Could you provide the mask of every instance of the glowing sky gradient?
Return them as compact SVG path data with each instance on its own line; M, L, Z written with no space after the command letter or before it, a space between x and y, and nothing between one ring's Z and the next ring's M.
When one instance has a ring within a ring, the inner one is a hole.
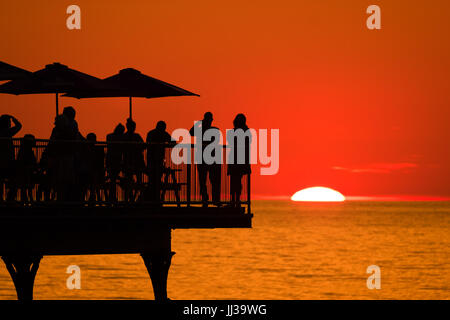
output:
M358 0L286 1L97 1L77 0L82 12L82 30L73 32L66 28L66 9L73 1L31 1L17 0L0 2L0 60L34 71L49 63L57 61L84 72L100 77L107 77L128 66L200 94L201 98L134 99L134 116L137 120L137 131L143 136L161 119L166 119L169 131L181 127L189 128L206 110L214 113L215 125L224 130L232 127L232 120L238 111L245 113L252 128L280 128L280 173L274 176L254 176L252 190L255 197L286 196L306 187L322 185L339 191L345 195L371 197L379 195L412 199L439 199L450 197L450 132L449 128L450 110L450 37L449 1L428 2L404 0L371 2ZM12 113L25 125L21 134L32 133L40 137L49 137L54 113L54 97L50 95L14 96L0 95L0 113ZM124 121L128 113L127 99L80 100L62 97L60 106L71 105L76 107L80 129L85 134L93 130L101 140L120 121ZM382 30L371 31L366 28L366 6L375 3L381 7Z

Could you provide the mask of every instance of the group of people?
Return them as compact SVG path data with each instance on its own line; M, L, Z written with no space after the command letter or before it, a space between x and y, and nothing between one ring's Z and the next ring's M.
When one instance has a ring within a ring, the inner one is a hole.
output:
M21 130L22 125L15 117L8 115L0 115L0 201L5 200L14 201L20 192L21 201L32 201L34 186L38 186L36 198L40 200L57 200L71 202L88 201L102 201L102 190L106 201L117 201L117 188L119 184L124 191L124 201L136 201L138 196L155 203L161 203L162 178L167 169L166 164L166 148L176 144L167 131L165 121L158 121L155 128L148 132L145 143L141 135L136 132L136 124L130 117L123 126L120 122L106 138L106 147L98 143L95 133L88 133L85 138L79 131L74 107L64 107L63 112L56 117L50 138L38 162L35 154L36 140L33 135L27 134L21 139L17 156L12 138ZM203 205L208 206L209 200L207 182L208 176L211 186L212 204L221 207L221 163L208 164L204 163L197 164L198 178ZM245 162L228 164L227 172L230 178L231 205L240 207L240 201L243 176L251 173L249 157L251 138L245 141ZM212 112L206 112L202 120L195 123L189 133L202 141L202 151L215 140L203 134L210 129L219 130L212 125L213 117ZM244 114L238 114L234 120L234 130L248 131ZM138 190L137 186L141 186L144 174L148 175L149 183L145 189ZM238 152L233 152L235 158Z
M231 154L229 155L233 158L228 165L227 173L230 177L230 185L231 205L236 206L240 206L240 201L242 189L242 177L251 173L250 162L250 153L251 135L246 134L249 129L246 123L246 118L244 114L238 114L233 121L234 126L233 131L242 130L245 140L243 148L240 148L237 135L233 137ZM216 206L221 206L221 163L208 163L203 160L201 163L197 165L200 190L201 195L204 206L209 200L207 189L207 179L208 177L211 185L212 201ZM195 123L190 130L190 134L202 142L201 152L202 156L205 149L212 143L220 143L212 137L219 137L221 133L213 134L204 134L208 131L210 132L216 130L220 130L212 125L213 120L213 116L211 112L206 112L201 120ZM239 151L243 153L244 161L238 161L239 155ZM212 149L211 157L215 157L216 150ZM222 154L218 157L222 160Z

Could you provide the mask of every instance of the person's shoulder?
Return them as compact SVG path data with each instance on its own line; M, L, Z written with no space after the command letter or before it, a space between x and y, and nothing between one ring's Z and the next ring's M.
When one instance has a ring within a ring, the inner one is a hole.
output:
M142 142L143 140L143 139L140 134L135 132L136 133L132 133L134 134L130 137L132 141L138 142Z
M130 141L130 134L127 132L126 132L122 134L120 139L118 138L120 137L115 137L115 139L119 140L126 142L126 141Z

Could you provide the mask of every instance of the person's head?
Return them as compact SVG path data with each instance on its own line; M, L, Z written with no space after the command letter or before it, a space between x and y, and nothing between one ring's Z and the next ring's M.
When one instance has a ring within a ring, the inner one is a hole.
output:
M158 121L156 127L157 130L161 131L165 131L166 129L166 123L163 121Z
M246 118L244 114L240 113L241 114L237 114L233 122L234 127L237 128L246 129L247 127L246 122Z
M96 142L97 140L96 134L94 133L89 133L86 137L87 140L91 142Z
M202 123L204 127L205 125L206 127L211 126L213 119L213 114L210 112L206 112L204 115Z
M10 116L9 116L5 114L0 116L0 129L9 129L11 126Z
M55 117L55 119L54 124L56 128L61 129L65 127L67 121L64 115L60 114Z
M123 124L119 123L115 128L114 130L114 134L115 134L119 135L124 133L125 131L125 126L124 128Z
M35 136L31 134L25 134L21 141L21 147L23 148L30 149L36 146Z
M74 120L76 115L76 113L75 109L71 106L68 106L63 109L63 115L64 115L70 119L70 120Z
M134 133L136 129L136 123L130 118L128 118L126 123L126 127L128 132Z

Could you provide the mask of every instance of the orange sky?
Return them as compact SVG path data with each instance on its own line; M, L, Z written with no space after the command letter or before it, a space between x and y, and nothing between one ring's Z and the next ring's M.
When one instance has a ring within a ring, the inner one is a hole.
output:
M34 71L51 62L60 62L78 70L100 77L109 76L126 67L133 67L143 72L200 94L200 98L191 97L135 100L134 111L139 133L144 136L157 120L166 119L169 131L181 127L187 128L207 110L212 111L220 129L231 128L233 117L239 112L245 113L251 128L280 128L280 172L274 176L253 175L253 194L261 196L289 195L302 188L319 185L331 187L347 195L374 196L391 195L450 197L449 141L450 97L450 36L449 1L429 2L405 0L388 1L336 0L306 1L136 1L90 1L16 0L0 2L0 60ZM127 100L123 98L77 100L63 97L60 105L75 105L80 128L83 133L94 131L101 140L119 122L127 118ZM54 97L50 95L13 96L1 94L0 113L11 113L22 121L24 128L21 134L32 133L40 137L48 137L54 115ZM381 6L382 29L373 31L366 29L366 9L371 3ZM66 29L66 7L75 3L81 7L82 30Z

